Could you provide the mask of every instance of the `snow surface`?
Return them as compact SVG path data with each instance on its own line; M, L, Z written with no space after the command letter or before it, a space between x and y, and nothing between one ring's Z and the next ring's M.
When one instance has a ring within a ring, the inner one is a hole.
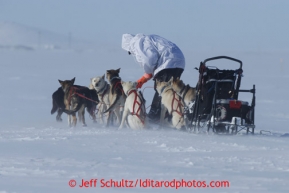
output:
M130 56L125 53L118 44L97 49L78 48L63 46L60 42L59 49L46 49L41 46L37 46L37 41L22 42L21 44L33 47L33 49L9 49L18 42L4 42L0 39L0 50L1 71L0 114L1 123L0 130L0 193L61 192L231 192L239 193L244 192L264 193L269 192L289 192L289 144L288 125L289 121L288 104L288 52L283 51L273 52L237 52L219 51L201 52L187 48L183 49L186 54L187 66L182 78L185 83L195 86L198 78L198 72L192 68L198 67L200 61L213 56L224 55L234 57L243 61L244 76L241 85L241 89L250 89L254 83L257 89L256 124L256 136L241 134L234 136L223 136L208 134L198 134L176 131L172 129L133 131L128 129L118 130L114 127L106 128L99 124L94 124L86 112L87 127L82 127L79 123L76 128L69 128L67 124L67 116L63 114L63 123L56 122L56 114L50 115L52 104L51 95L59 86L58 79L64 80L76 77L76 84L88 86L92 77L103 75L106 70L121 68L120 74L123 80L137 80L143 72ZM101 188L100 179L120 181L121 180L143 180L147 179L171 181L176 180L221 181L228 181L231 186L220 188L157 188L144 188L138 186L134 188ZM151 81L144 85L144 96L149 107L154 92ZM97 187L80 188L82 180L90 180L98 179ZM251 102L251 94L241 94L240 99ZM78 183L74 188L70 187L68 182L73 179ZM54 34L50 43L54 45L59 37ZM266 135L259 135L260 130L267 130Z

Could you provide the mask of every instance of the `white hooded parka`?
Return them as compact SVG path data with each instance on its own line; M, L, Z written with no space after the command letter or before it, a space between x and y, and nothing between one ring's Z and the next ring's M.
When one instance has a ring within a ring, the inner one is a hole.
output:
M182 52L178 47L178 46L171 42L157 35L150 35L138 34L134 35L130 34L123 34L122 41L122 48L127 51L131 52L134 56L136 60L144 69L145 73L150 74L154 76L159 72L164 69L175 68L180 68L185 69L185 60L184 56Z

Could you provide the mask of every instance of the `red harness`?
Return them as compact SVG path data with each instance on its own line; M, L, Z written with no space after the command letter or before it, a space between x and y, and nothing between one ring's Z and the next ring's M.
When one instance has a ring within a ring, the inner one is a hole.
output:
M120 81L116 82L116 84L114 86L114 90L115 90L119 89L122 93L123 94L124 94L123 87L122 89L121 81Z
M180 98L176 93L177 92L173 91L173 96L172 105L172 112L177 112L180 116L184 116L183 115L181 112L181 108L183 107L183 103L182 105ZM175 110L173 107L174 107L174 101L178 102L177 103L177 106ZM179 112L178 110L179 108Z
M143 99L140 97L138 95L136 90L132 90L128 93L128 97L131 93L134 93L135 95L133 106L133 112L129 113L132 115L134 115L138 117L143 124L145 123L144 121L145 117L142 119L140 116L141 106L142 108L143 103ZM136 104L139 105L137 110L135 113L135 108ZM137 100L138 96L140 100L140 102L138 101Z
M70 87L68 100L70 105L71 105L71 100L72 96L76 94L77 95L82 98L89 100L93 102L98 103L98 102L91 99L77 92L77 90L81 89L77 87L72 87L74 86Z

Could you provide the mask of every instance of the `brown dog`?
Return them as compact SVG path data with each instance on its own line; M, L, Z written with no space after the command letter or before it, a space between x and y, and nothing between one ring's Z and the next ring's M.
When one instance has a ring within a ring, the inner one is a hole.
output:
M90 90L89 88L82 86L74 85L75 79L74 77L73 79L64 81L60 80L59 81L60 84L64 93L64 101L65 109L63 109L63 112L67 113L69 115L68 118L68 123L70 127L72 126L76 126L77 120L76 116L76 112L78 112L79 119L83 124L83 126L86 126L84 112L85 114L85 108L87 107L88 112L92 117L94 121L95 122L96 122L96 118L94 113L96 106L96 105L99 101L95 90ZM72 119L71 121L71 117L72 115Z

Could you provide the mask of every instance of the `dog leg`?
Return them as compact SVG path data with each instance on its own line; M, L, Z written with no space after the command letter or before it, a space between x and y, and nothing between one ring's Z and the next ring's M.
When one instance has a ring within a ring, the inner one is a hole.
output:
M116 110L114 111L117 119L117 125L119 126L121 123L121 118L120 111L118 110Z
M87 126L85 122L85 115L84 117L85 113L85 106L83 106L79 109L78 114L79 118L79 122L82 122L83 123L83 127L86 127Z
M164 125L164 122L165 114L167 110L165 106L162 104L161 103L161 108L160 123L160 127L161 129Z
M68 115L68 126L71 127L72 126L71 123L71 115Z
M75 127L77 123L77 120L75 112L72 116L72 127Z
M97 105L96 109L97 107L97 112L96 116L100 123L103 124L104 123L103 116L103 112L102 114L103 110L103 106L101 102Z
M178 114L174 112L175 113L171 113L173 114L172 121L172 123L173 127L179 130L181 129L184 124L183 121L184 121L183 118L184 117L182 117Z
M123 111L123 113L121 123L118 129L122 129L126 120L129 110L128 108L124 108L127 109Z
M112 116L111 117L112 112L107 112L107 116L106 127L110 127L109 126Z
M87 109L88 114L92 117L93 123L97 123L95 112L95 110L91 109ZM85 117L85 116L84 115L84 117Z
M111 120L111 125L115 126L115 125L119 126L121 121L121 118L119 121L117 117L118 117L118 116L115 111L112 111Z
M56 120L59 122L62 122L62 120L61 116L63 112L62 109L59 108L57 112Z
M68 126L71 127L72 127L72 124L71 115L68 115ZM70 110L68 109L70 109L70 105L68 103L64 104L66 105L66 109Z
M104 113L105 110L107 109L105 104L102 104L100 108L100 109L99 113L100 111L101 120L104 125L107 125L108 118L109 112L108 113Z

